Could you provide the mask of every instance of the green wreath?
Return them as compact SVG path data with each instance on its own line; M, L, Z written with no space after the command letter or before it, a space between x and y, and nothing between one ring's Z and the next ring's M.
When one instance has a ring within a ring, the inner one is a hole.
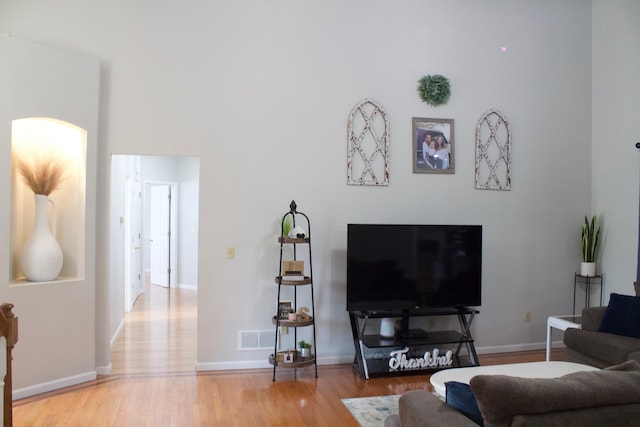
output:
M435 75L430 75L424 76L419 80L417 89L421 100L432 106L439 106L447 103L450 97L451 92L449 80L441 75L437 74Z

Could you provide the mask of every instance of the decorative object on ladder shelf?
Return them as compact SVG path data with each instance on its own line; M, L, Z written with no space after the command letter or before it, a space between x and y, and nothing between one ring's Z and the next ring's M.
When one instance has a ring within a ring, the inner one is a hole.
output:
M63 261L63 255L62 250L56 239L56 214L55 203L48 195L58 188L63 179L64 167L57 159L40 160L36 158L30 165L22 159L15 157L16 169L23 178L26 184L33 190L35 198L35 216L33 233L31 237L25 244L20 259L20 264L27 280L40 282L55 280L62 269ZM48 204L52 205L52 226L53 232L49 229L48 216Z
M301 357L305 358L310 356L311 348L311 344L303 340L300 340L298 344L300 349L300 353Z
M591 277L595 276L595 262L597 246L599 241L600 228L597 224L597 216L593 215L590 221L585 214L584 223L582 227L581 239L582 251L582 260L581 264L580 275Z

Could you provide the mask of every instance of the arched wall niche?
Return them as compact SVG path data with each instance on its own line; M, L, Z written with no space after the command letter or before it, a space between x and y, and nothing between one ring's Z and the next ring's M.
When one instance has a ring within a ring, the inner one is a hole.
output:
M20 255L24 245L31 236L34 224L34 193L18 171L16 164L18 160L31 169L37 164L51 160L58 163L64 172L59 187L48 196L56 204L56 222L55 235L63 253L63 265L57 281L84 279L85 253L86 190L87 138L87 130L68 122L50 117L30 117L13 120L11 126L12 179L11 186L11 250L10 281L13 286L28 284L20 267ZM49 209L49 226L53 226L52 209Z

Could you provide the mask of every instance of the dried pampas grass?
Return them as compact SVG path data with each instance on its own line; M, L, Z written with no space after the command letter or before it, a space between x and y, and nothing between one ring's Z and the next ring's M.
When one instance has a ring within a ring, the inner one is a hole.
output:
M43 160L36 158L31 165L19 158L14 158L17 170L23 178L25 182L32 190L36 194L49 196L55 190L59 187L64 178L64 170L63 166L58 159L54 158Z

